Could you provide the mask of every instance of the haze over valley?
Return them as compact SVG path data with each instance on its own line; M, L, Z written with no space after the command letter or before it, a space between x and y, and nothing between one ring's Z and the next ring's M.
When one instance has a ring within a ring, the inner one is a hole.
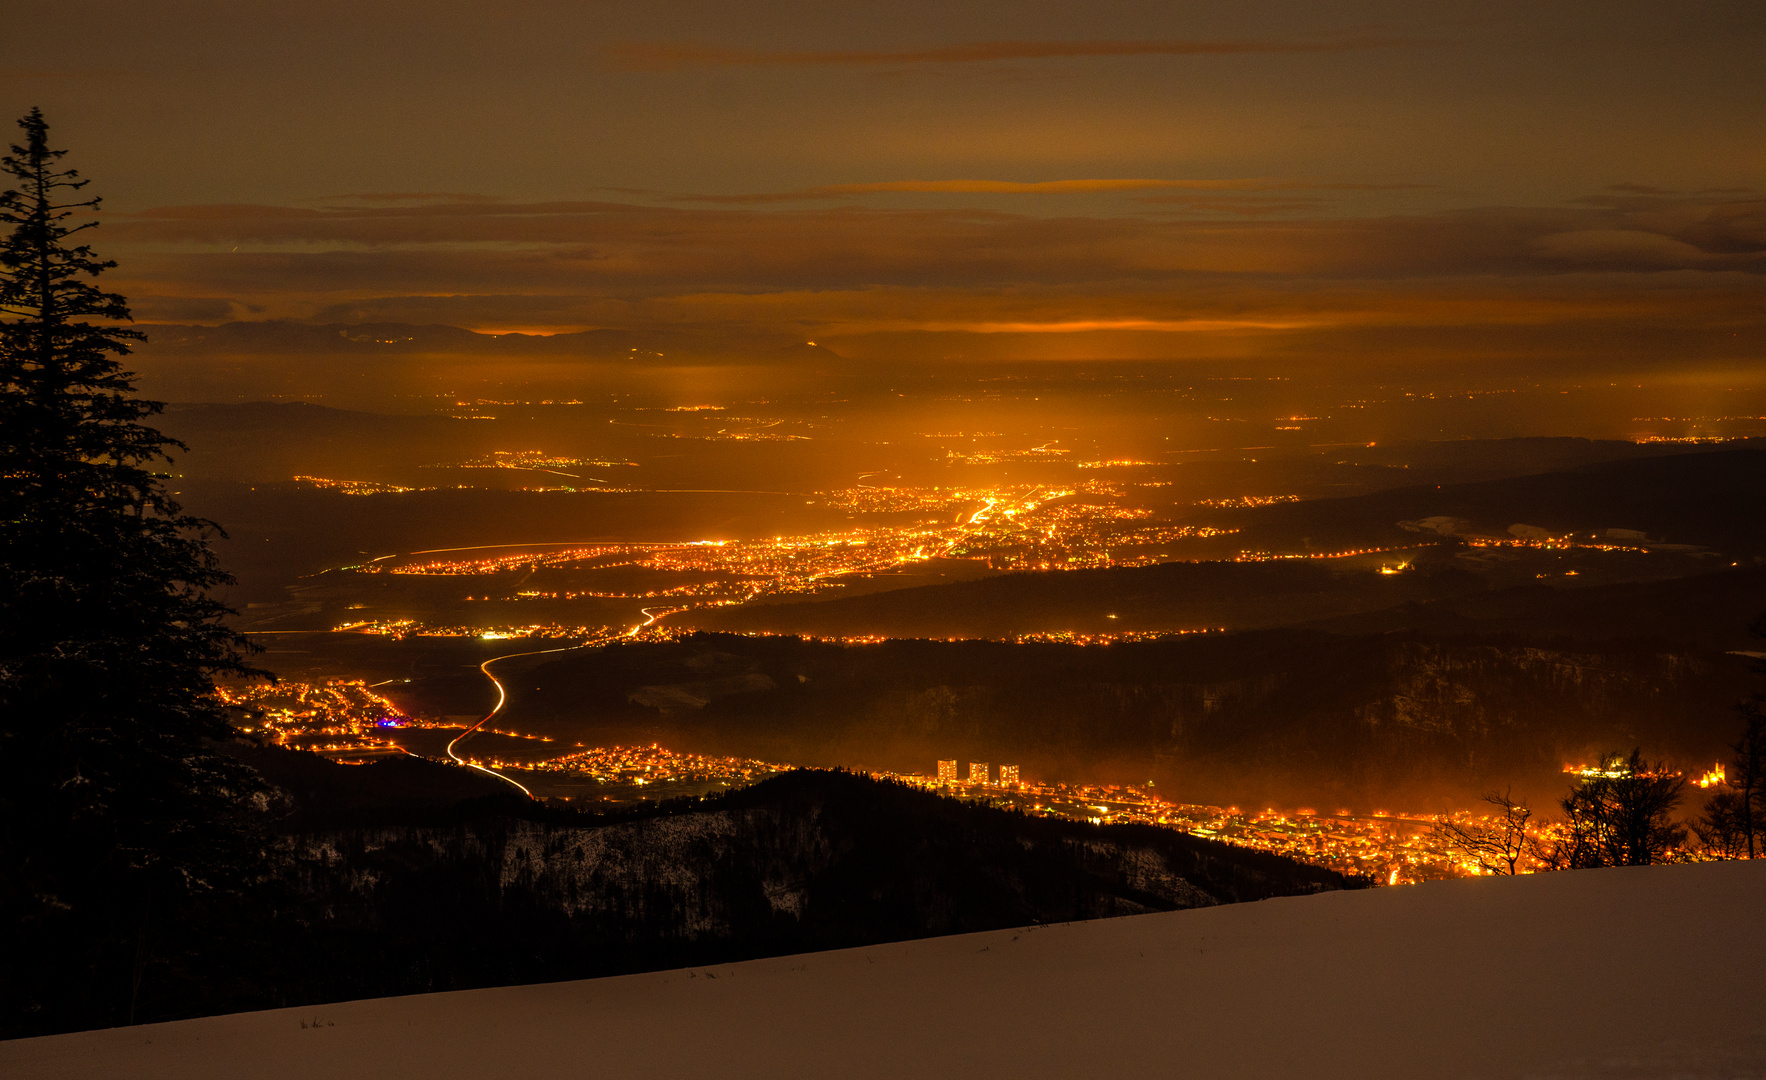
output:
M1533 379L1514 371L1410 371L1406 381L1324 379L1287 364L939 364L885 370L806 345L789 356L715 366L583 361L571 384L484 381L471 396L178 402L164 420L186 444L174 486L193 511L228 524L221 557L240 579L230 594L267 667L295 680L365 679L408 715L459 733L507 697L476 754L531 770L583 747L658 744L681 753L929 776L937 758L1009 760L1040 782L1146 784L1183 803L1437 812L1470 809L1494 786L1549 800L1567 766L1642 742L1693 771L1720 755L1729 722L1723 702L1746 692L1750 626L1766 596L1765 386L1756 378L1624 373ZM338 329L330 352L369 366L408 356L400 337L478 341L429 327ZM143 379L175 380L192 360L179 338L141 350ZM533 791L596 797L561 774L521 774ZM237 325L229 341L275 340L284 330ZM498 666L495 684L476 668L496 656L534 652Z

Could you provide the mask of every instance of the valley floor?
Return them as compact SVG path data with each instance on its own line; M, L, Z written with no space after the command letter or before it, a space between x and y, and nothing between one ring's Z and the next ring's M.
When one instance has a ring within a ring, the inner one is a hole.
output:
M1111 1077L1133 1075L1211 1078L1766 1078L1766 919L1766 861L1588 871L1333 893L1100 921L983 933L628 977L341 1003L0 1043L0 1074L15 1078L278 1078L681 1077Z

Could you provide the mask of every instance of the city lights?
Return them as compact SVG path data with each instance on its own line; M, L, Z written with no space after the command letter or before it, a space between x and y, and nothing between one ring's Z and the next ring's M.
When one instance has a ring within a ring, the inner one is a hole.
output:
M217 694L224 703L239 711L238 729L280 746L311 751L351 763L405 752L384 735L385 730L427 725L403 713L395 704L360 679L328 681L316 684L293 680L239 687L218 687Z

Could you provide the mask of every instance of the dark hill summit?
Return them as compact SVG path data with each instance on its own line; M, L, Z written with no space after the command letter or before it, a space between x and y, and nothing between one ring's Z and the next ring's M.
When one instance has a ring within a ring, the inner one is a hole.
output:
M431 821L441 815L475 811L480 815L527 801L504 782L475 771L414 756L400 755L360 765L343 765L312 752L234 742L221 747L224 752L250 766L285 797L279 828L302 830L360 825L369 822L386 825Z
M1336 872L1163 829L1034 818L846 773L804 771L711 799L666 804L611 818L524 805L426 826L365 825L294 833L281 840L279 869L238 925L218 928L209 954L183 958L179 979L145 986L140 1017L147 1019L654 970L981 930L1187 908L1360 886Z

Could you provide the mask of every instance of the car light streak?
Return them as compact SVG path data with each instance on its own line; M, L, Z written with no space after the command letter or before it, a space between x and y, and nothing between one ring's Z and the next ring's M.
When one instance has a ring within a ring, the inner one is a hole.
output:
M508 698L506 688L490 669L492 665L501 661L519 657L570 651L601 643L600 639L570 646L511 654L490 659L479 665L479 669L495 685L499 699L489 714L462 732L447 744L445 752L455 762L501 780L513 786L530 798L534 797L530 789L511 778L460 756L455 749L459 744L478 731L505 708Z

